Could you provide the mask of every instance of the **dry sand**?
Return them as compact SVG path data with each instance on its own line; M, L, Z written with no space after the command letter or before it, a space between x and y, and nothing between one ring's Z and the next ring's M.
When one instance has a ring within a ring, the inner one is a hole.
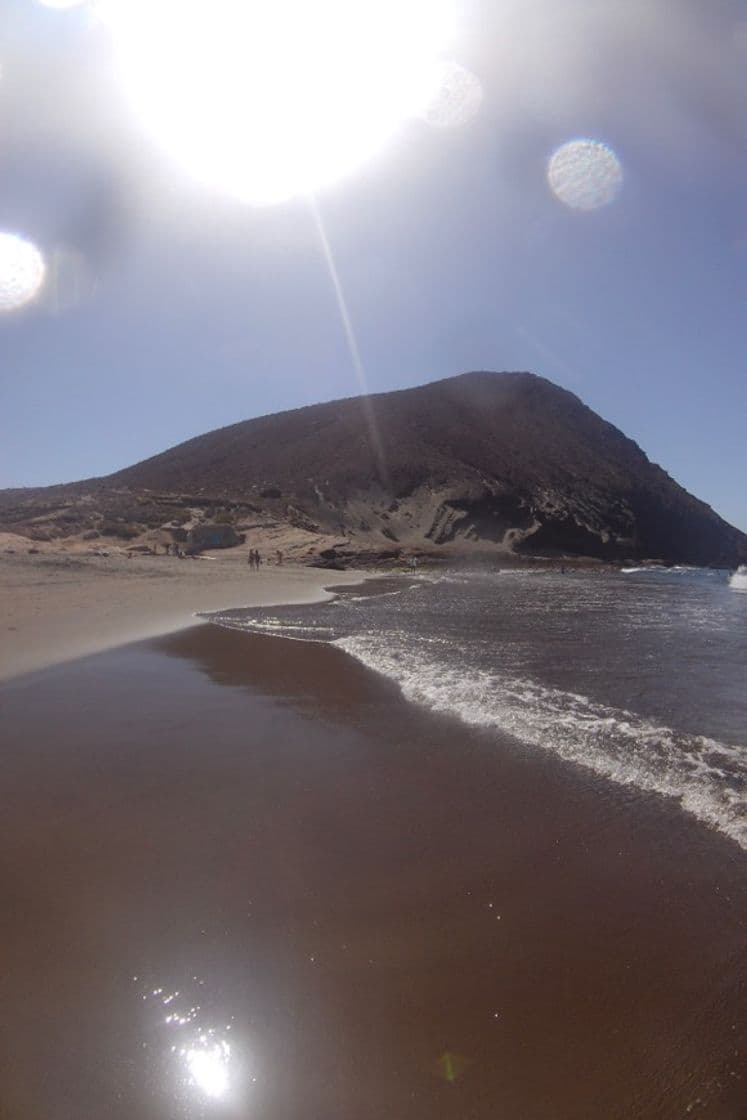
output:
M223 608L313 601L326 598L325 585L361 582L361 573L335 572L289 565L263 565L259 573L249 569L245 551L209 554L194 560L180 560L167 556L135 555L129 559L124 551L96 552L33 544L24 538L0 533L0 681L132 641L171 632L196 624L195 613Z

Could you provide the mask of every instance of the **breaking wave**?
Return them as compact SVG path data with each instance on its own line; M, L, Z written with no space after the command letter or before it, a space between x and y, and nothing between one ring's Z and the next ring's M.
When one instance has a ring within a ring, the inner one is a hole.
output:
M366 665L396 681L406 698L436 711L458 716L467 724L500 729L525 743L546 750L618 783L676 799L684 810L735 840L747 851L747 750L703 736L681 733L631 712L602 705L583 695L543 686L535 681L478 669L465 672L432 655L433 643L429 649L401 648L388 636L360 635L340 638L333 643Z
M747 591L747 566L741 565L736 572L732 574L729 580L729 585L732 590L743 591Z

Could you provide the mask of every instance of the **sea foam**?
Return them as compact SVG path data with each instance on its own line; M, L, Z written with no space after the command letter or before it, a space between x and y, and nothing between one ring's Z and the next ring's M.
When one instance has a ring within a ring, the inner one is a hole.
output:
M474 669L466 673L434 655L432 642L425 648L399 649L391 634L342 637L333 643L369 667L396 681L407 699L443 713L455 715L468 724L499 729L521 741L588 768L614 782L677 799L683 809L734 840L747 851L747 749L703 736L683 733L646 719L636 713L599 704L584 695L547 687L534 680Z
M747 591L747 566L741 565L738 570L731 575L729 581L729 585L732 590L743 591Z

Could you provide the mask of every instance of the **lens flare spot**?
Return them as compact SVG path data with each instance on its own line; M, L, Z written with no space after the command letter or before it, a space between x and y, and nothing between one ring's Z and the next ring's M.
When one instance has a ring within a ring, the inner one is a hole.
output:
M7 312L15 310L27 304L37 296L43 285L46 273L44 258L35 245L14 233L0 233L0 312Z
M225 1041L208 1046L189 1049L183 1053L191 1081L210 1098L219 1098L225 1096L229 1087L228 1064L230 1056L230 1046Z
M623 180L623 172L619 159L611 148L603 142L587 139L574 139L557 148L549 160L547 174L550 187L557 198L570 208L588 211L609 204L619 193Z
M441 1078L449 1083L453 1084L462 1077L466 1070L472 1063L470 1059L458 1054L449 1052L444 1052L433 1064L433 1071Z
M461 126L475 117L479 111L484 97L482 85L477 77L465 67L453 61L448 61L439 64L434 71L432 83L433 92L422 114L423 119L429 124L439 128L451 128Z

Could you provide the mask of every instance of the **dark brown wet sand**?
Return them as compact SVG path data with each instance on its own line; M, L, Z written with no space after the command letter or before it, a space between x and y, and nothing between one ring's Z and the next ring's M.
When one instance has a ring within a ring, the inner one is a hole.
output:
M282 1120L591 1120L747 1117L747 1027L745 1023L747 855L669 805L404 703L395 689L333 648L257 637L204 627L20 679L0 689L3 748L1 843L0 1115L3 1120L230 1116ZM231 1042L228 1092L214 1099L190 1081L188 1058L179 1051L216 1045Z

